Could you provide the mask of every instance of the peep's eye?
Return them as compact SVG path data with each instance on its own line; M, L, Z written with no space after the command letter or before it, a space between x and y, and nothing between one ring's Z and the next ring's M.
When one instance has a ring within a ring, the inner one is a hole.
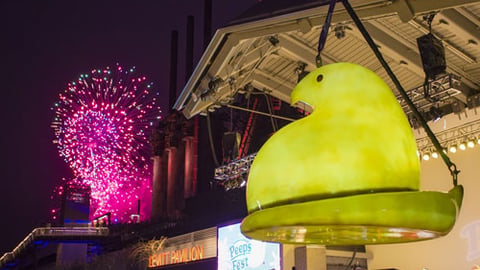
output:
M316 79L318 83L319 82L323 80L323 75L321 74L319 74Z

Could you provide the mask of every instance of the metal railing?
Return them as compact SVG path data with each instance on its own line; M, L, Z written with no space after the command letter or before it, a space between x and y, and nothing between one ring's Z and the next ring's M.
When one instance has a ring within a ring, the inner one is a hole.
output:
M106 227L40 227L36 228L29 234L10 252L5 253L0 259L0 268L4 267L7 263L15 259L16 255L17 256L36 240L43 239L52 239L64 237L77 238L80 240L86 237L101 237L109 235L109 229Z

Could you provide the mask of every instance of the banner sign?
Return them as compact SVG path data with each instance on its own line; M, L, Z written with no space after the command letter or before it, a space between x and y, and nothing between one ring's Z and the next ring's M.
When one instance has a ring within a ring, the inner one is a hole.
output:
M163 249L150 255L148 259L148 267L151 268L164 266L174 264L193 262L209 258L213 258L217 256L217 232L215 227L179 236L168 238Z
M276 243L269 243L248 239L240 231L240 223L218 228L218 270L280 270L280 245Z

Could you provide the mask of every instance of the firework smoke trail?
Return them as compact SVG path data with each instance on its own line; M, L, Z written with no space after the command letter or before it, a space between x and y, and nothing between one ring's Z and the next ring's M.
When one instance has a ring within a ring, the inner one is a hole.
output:
M151 92L152 83L147 83L145 76L135 76L134 68L127 70L118 65L113 70L109 68L92 70L90 74L81 74L77 81L69 83L67 89L59 95L59 100L53 109L56 117L52 123L60 156L67 162L74 173L75 181L81 181L91 187L91 218L111 211L113 217L120 222L126 222L130 215L137 213L137 202L139 198L143 205L149 205L148 201L151 194L150 180L151 174L149 159L150 154L148 136L153 125L160 117L161 110L157 104L158 100ZM149 216L149 212L145 209L141 215L144 219Z

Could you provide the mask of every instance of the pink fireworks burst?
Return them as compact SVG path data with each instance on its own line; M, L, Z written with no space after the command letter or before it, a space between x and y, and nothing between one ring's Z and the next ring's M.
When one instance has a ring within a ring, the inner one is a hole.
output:
M54 106L55 117L52 123L60 156L68 163L74 174L75 181L80 181L90 186L91 190L91 203L90 216L95 217L110 212L113 218L119 222L127 222L130 216L137 213L137 202L142 202L141 214L142 219L148 218L151 193L150 181L151 177L150 153L148 137L155 121L160 120L160 110L157 97L151 93L152 83L147 83L145 76L135 76L135 68L125 70L117 64L116 69L94 69L88 74L82 74L76 81L69 83L67 89L59 95L59 100Z

